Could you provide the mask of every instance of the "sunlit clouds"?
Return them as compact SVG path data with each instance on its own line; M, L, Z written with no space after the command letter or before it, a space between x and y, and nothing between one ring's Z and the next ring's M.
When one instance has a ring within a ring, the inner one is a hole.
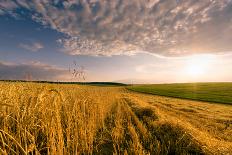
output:
M112 1L98 0L81 1L77 0L63 1L57 0L53 1L47 0L35 0L29 1L23 0L9 1L1 0L0 3L1 12L17 16L23 16L19 9L27 10L29 15L33 20L51 28L66 35L66 37L58 39L58 42L62 44L65 52L72 55L111 55L130 54L142 51L168 56L177 56L201 53L222 53L232 50L230 45L232 29L232 16L231 11L232 5L231 0L206 0L202 1L168 0L116 0Z
M34 80L55 80L65 81L74 80L67 71L72 61L76 61L78 66L83 66L88 70L86 81L118 81L130 83L158 83L220 81L232 81L232 34L232 0L64 0L0 0L0 79L24 79L26 74L32 74Z

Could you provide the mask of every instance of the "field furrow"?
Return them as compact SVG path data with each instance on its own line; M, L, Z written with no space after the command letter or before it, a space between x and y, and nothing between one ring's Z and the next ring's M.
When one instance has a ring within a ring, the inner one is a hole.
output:
M0 87L5 90L0 92L0 154L106 154L150 154L154 155L183 154L230 154L232 151L232 135L231 131L232 110L230 105L217 104L164 97L142 94L129 91L123 87L106 87L71 85L63 85L27 83L0 83Z

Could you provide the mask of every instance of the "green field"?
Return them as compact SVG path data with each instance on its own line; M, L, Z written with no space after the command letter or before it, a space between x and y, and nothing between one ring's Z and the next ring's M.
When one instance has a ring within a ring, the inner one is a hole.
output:
M172 97L188 99L203 101L212 102L223 103L228 104L232 104L232 83L184 83L180 84L162 84L142 85L137 85L129 86L128 89L131 90L139 92L152 94L157 95Z

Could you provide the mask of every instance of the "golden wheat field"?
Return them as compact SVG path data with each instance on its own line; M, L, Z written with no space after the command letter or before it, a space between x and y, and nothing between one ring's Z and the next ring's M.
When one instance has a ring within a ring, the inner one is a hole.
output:
M106 87L59 84L21 83L0 82L0 154L50 154L54 155L58 154L130 154L134 155L141 154L163 155L172 154L231 154L232 150L232 105L216 104L149 95L132 92L123 87Z

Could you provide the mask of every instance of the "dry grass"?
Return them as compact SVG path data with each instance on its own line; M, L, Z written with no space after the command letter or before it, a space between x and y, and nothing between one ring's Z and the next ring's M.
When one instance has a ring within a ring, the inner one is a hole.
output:
M0 154L158 154L197 154L226 153L226 151L231 151L231 107L220 105L213 106L203 103L199 107L192 101L178 100L129 92L122 87L102 87L54 84L18 83L14 83L0 82ZM220 148L212 148L220 141ZM224 133L218 132L223 128ZM218 111L219 115L212 115ZM206 109L213 112L205 112Z
M179 99L165 97L159 96L149 95L137 93L129 93L130 98L134 100L137 104L148 105L154 107L159 118L159 122L166 122L173 125L175 124L181 127L182 129L193 137L207 153L218 154L231 154L232 150L232 106L228 105L218 104L194 101Z

